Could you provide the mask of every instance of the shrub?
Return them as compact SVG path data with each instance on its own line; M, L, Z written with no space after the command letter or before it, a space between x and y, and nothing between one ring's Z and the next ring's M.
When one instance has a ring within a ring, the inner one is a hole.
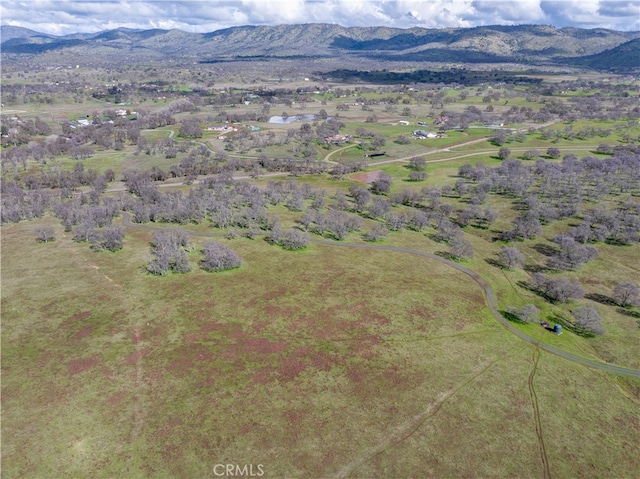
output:
M209 241L204 244L203 253L203 258L200 263L201 267L207 271L220 271L232 269L240 267L242 262L240 256L234 251L222 244L214 241Z
M35 233L35 238L37 242L41 242L45 243L50 242L55 240L55 230L51 227L44 226L36 228Z

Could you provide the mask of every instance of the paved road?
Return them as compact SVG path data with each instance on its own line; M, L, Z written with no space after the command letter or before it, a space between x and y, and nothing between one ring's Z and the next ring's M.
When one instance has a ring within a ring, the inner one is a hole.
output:
M545 343L526 334L514 326L500 314L492 288L483 278L473 271L459 264L433 254L412 249L382 245L364 244L342 243L311 238L311 242L325 246L377 250L403 253L421 256L438 261L469 276L480 287L484 294L488 305L495 319L509 331L521 339L539 347L540 349L575 363L610 373L640 378L640 370L622 367L589 359L567 352ZM145 230L160 230L164 228L131 223L129 214L125 212L123 216L123 224L127 227ZM207 237L224 236L220 233L194 233L194 236L202 236Z

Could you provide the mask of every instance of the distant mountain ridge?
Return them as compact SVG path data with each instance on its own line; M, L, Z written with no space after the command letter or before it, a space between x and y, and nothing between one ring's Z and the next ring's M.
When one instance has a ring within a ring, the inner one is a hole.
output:
M61 36L44 34L20 27L0 26L0 50L3 55L67 55L71 58L120 58L124 61L176 59L200 61L253 57L292 57L299 58L346 57L379 58L384 60L454 62L510 62L530 64L544 64L573 65L589 68L628 71L640 68L640 52L635 48L640 37L640 32L625 32L603 29L557 28L545 25L489 26L466 28L429 29L416 27L405 29L386 27L346 27L330 24L300 24L294 25L232 27L207 33L191 33L178 30L149 29L143 30L120 28L91 34L83 33Z

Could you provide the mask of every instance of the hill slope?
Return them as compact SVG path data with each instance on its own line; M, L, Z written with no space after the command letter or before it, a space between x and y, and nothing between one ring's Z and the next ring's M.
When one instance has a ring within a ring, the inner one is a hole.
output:
M419 28L403 29L383 27L346 27L328 24L302 24L294 25L235 27L202 34L185 32L178 30L136 30L123 28L91 34L79 34L60 37L11 26L1 26L2 54L15 55L40 55L52 52L75 58L89 55L97 61L103 56L113 62L118 58L128 61L135 59L179 59L203 61L241 57L358 57L408 61L503 62L572 64L605 69L635 68L634 53L635 43L622 47L626 43L640 38L640 32L621 32L603 29L557 28L543 25L491 26L462 29L431 29ZM615 57L608 56L610 62L600 61L594 56L618 47ZM592 58L581 63L580 58Z

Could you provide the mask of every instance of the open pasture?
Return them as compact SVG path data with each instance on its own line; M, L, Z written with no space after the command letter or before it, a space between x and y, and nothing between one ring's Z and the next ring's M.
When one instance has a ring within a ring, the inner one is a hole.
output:
M3 477L211 477L215 464L263 464L265 477L368 477L383 472L390 477L427 476L626 476L640 467L634 449L640 438L637 385L548 355L510 335L491 316L480 290L467 277L433 261L398 253L351 250L313 244L306 252L292 253L272 248L259 239L232 242L245 261L241 269L219 274L197 272L160 278L142 274L150 232L129 230L125 249L113 254L97 254L61 235L54 244L33 243L31 224L3 226L3 336Z

